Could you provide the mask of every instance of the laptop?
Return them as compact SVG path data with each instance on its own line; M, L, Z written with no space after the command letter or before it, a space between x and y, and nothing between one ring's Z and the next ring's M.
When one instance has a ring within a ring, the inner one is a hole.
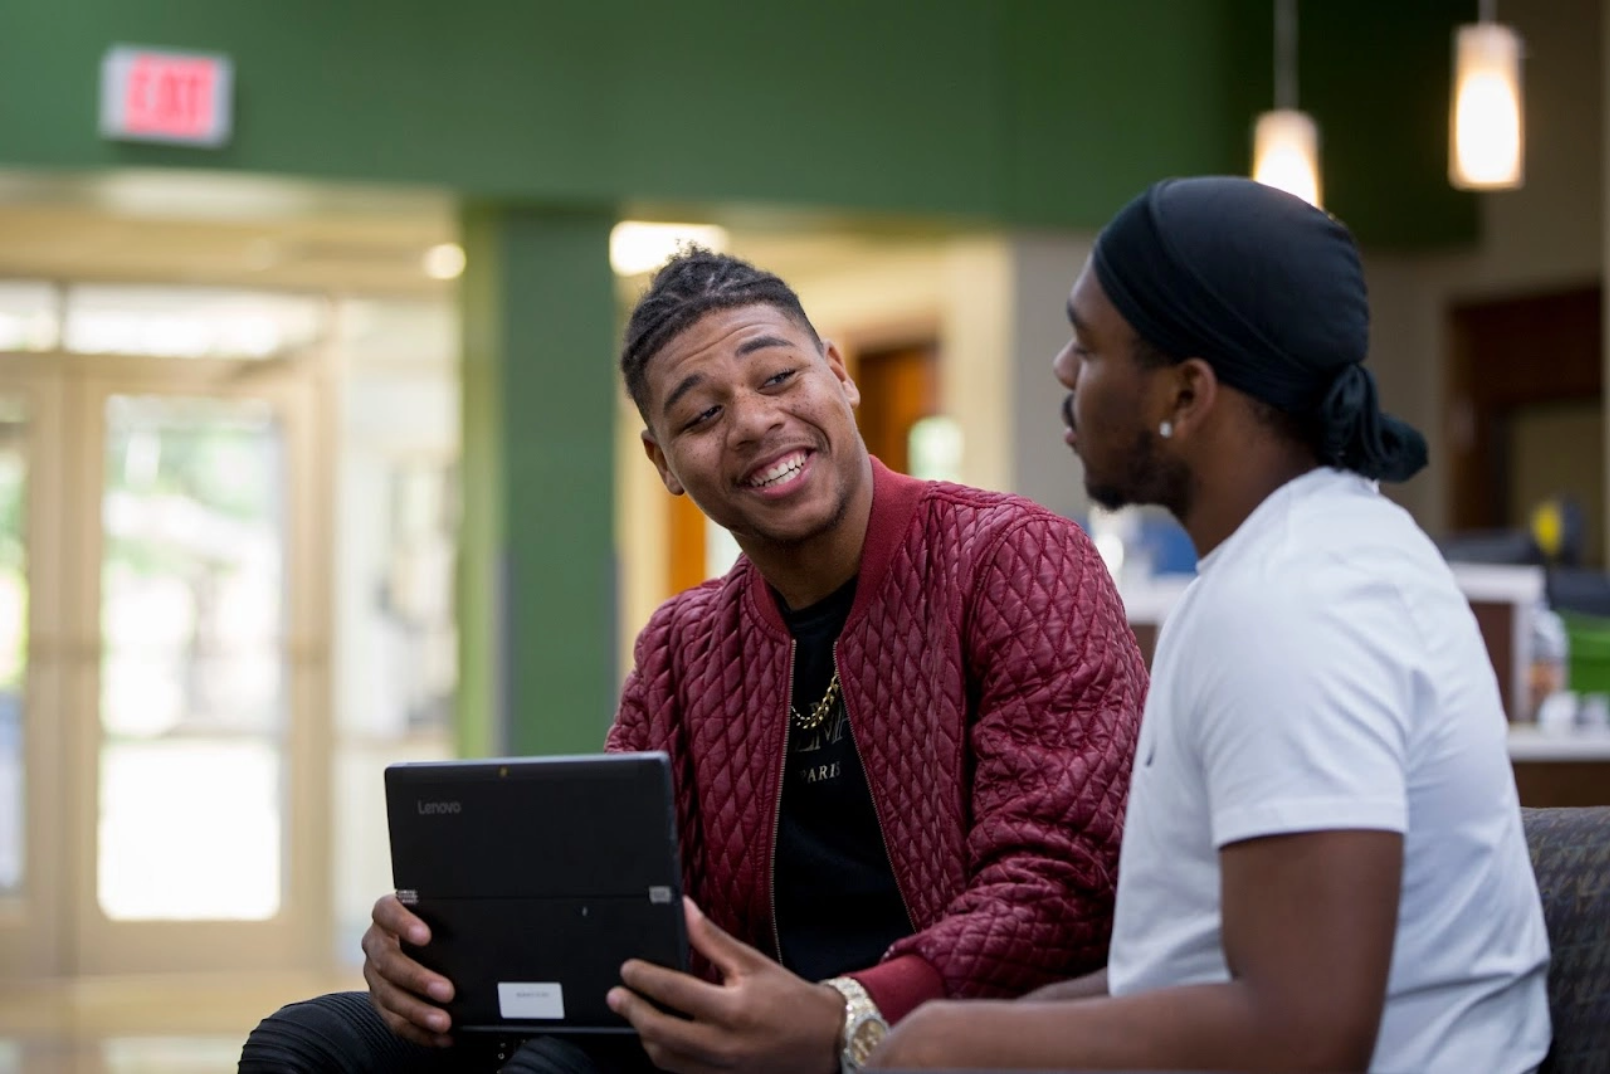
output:
M628 1033L631 1026L606 1007L605 994L620 982L619 967L632 957L686 971L688 956L669 758L658 752L563 757L390 764L384 771L394 884L399 898L431 927L431 943L404 947L413 958L454 982L456 998L447 1006L456 1032L511 1035Z

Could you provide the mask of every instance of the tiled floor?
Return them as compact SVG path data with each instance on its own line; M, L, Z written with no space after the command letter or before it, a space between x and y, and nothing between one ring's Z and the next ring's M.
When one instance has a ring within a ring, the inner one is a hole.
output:
M134 977L0 986L0 1074L223 1074L234 1071L243 1039L260 1018L286 1002L332 990L362 987L356 976L295 976L223 977Z
M120 1037L95 1040L28 1039L0 1041L0 1074L223 1074L234 1070L242 1042L234 1037L197 1036L181 1037Z

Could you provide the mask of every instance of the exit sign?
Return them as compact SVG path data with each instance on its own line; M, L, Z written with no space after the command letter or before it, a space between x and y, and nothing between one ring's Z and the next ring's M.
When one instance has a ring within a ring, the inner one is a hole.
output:
M225 145L231 132L233 74L230 60L223 55L155 50L116 45L107 51L102 64L100 129L103 136L119 140L215 147Z

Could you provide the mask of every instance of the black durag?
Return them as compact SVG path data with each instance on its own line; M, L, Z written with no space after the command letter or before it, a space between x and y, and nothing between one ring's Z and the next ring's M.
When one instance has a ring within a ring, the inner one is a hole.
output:
M1200 357L1210 364L1221 381L1316 428L1315 446L1322 462L1379 480L1404 481L1426 465L1427 443L1415 428L1381 411L1373 375L1363 364L1368 348L1369 307L1359 252L1347 228L1328 214L1285 192L1236 176L1159 181L1126 206L1100 233L1092 256L1094 270L1109 300L1143 339L1176 358Z

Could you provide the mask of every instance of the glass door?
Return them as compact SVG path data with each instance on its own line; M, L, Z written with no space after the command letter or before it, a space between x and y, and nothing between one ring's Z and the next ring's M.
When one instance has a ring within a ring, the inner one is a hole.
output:
M248 365L124 360L115 379L94 368L68 393L79 478L70 515L82 536L72 623L73 798L68 811L76 854L74 971L80 973L302 967L319 964L328 927L325 855L319 841L327 793L314 715L326 678L323 587L317 583L323 484L313 463L312 384Z

